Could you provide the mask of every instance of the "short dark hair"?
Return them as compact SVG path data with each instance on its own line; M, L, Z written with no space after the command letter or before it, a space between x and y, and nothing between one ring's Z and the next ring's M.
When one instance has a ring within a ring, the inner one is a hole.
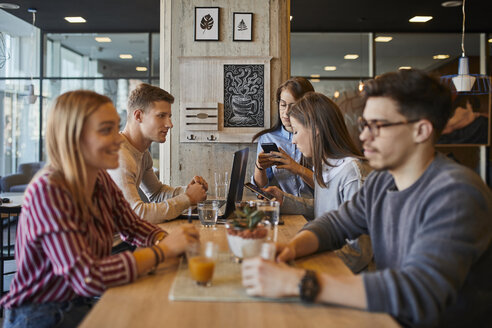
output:
M424 118L430 121L434 129L435 133L434 138L437 139L446 125L452 114L451 97L451 91L436 78L422 71L414 69L385 73L373 79L365 82L363 94L365 100L371 97L386 97L390 98L396 102L398 106L398 111L409 120Z
M132 91L128 99L127 108L128 106L128 116L132 113L137 109L141 109L145 112L154 102L161 101L165 101L171 104L174 102L174 97L169 93L161 88L144 83L141 83Z

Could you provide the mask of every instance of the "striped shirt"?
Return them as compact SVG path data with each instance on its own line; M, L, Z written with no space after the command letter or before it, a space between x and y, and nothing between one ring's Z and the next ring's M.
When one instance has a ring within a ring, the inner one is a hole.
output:
M93 198L94 205L100 213L99 217L92 216L90 220L83 220L81 211L77 209L67 188L49 180L51 172L46 172L31 183L26 191L23 205L19 220L15 249L15 256L18 269L10 286L10 292L0 300L0 307L11 308L25 304L69 301L78 295L86 297L100 295L109 287L129 283L137 279L137 270L135 258L129 251L110 256L114 233L120 233L122 239L132 244L143 246L150 246L161 229L139 218L132 210L122 193L104 170L100 170L97 177Z

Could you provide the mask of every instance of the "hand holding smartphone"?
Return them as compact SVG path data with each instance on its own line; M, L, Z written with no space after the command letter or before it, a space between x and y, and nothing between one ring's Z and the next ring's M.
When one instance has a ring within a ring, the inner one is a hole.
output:
M279 152L279 150L276 144L274 143L262 143L261 146L264 152L266 153L275 152Z
M260 195L266 199L267 200L271 200L275 198L275 196L269 193L262 190L258 187L249 182L248 182L244 184L244 186L253 192Z

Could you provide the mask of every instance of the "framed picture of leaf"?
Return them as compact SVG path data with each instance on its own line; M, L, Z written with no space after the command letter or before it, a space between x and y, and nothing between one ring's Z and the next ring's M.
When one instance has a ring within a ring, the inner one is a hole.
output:
M194 41L219 41L219 28L220 24L219 19L219 15L220 7L195 7L195 18Z
M233 12L233 41L252 41L253 21L253 13L237 12Z

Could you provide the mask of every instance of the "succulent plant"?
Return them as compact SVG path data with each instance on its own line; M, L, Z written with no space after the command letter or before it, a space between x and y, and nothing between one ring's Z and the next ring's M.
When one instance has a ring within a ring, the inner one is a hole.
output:
M262 211L257 210L256 206L243 206L245 207L236 208L235 212L235 217L232 221L234 228L238 229L243 230L247 229L254 230L264 217L265 213Z

